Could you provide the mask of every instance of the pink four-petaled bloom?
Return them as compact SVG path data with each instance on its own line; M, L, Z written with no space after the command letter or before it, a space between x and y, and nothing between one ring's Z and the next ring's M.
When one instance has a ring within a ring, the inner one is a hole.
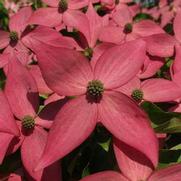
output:
M160 26L153 21L149 20L144 20L137 22L135 22L134 23L132 14L128 6L123 4L118 6L120 7L116 9L115 10L112 14L112 20L110 21L110 25L104 28L102 33L100 36L100 40L104 42L118 43L132 40L143 37L150 36L150 35L164 33L164 32Z
M118 88L117 90L120 91L136 100L137 101L142 101L142 100L154 102L164 102L173 101L181 96L180 89L179 87L175 82L161 78L152 78L141 82L139 78L136 77L123 86Z
M82 26L82 22L86 22L87 20L85 14L78 10L79 9L84 7L89 4L89 0L75 0L77 1L71 0L43 0L43 2L47 4L50 7L44 8L40 8L34 12L30 19L29 23L32 24L45 25L43 26L55 27L59 30L66 25L66 26L75 28L81 31L84 31L85 27Z
M25 30L28 25L28 21L31 16L33 12L31 8L32 7L24 7L26 8L22 8L19 12L15 14L10 18L9 25L10 32L7 32L0 30L0 49L6 48L3 53L12 53L16 54L21 61L22 63L26 64L28 60L29 56L29 51L24 45L22 41L22 37L26 35Z
M60 166L58 162L55 163L44 169L34 173L34 168L38 162L44 149L47 140L48 132L43 128L48 128L51 126L51 122L39 118L37 114L38 114L39 103L38 90L35 80L33 78L26 68L15 58L17 57L11 57L8 67L7 79L5 87L5 92L12 111L16 118L17 119L15 123L19 129L20 136L13 136L9 134L5 134L1 133L1 137L3 137L4 142L3 149L5 151L1 151L1 157L4 157L6 152L9 154L14 153L19 147L21 151L21 157L23 165L28 172L29 175L34 179L38 181L43 180L50 177L54 180L61 180L60 170Z
M44 44L36 44L34 50L37 55L39 65L43 76L48 86L54 91L60 95L71 96L75 96L75 98L67 102L62 108L56 117L54 122L50 130L46 147L43 155L36 169L44 168L72 151L76 147L82 143L91 133L94 129L97 123L101 123L117 138L143 152L151 161L155 166L155 158L157 154L158 143L154 133L144 112L129 98L122 93L116 92L116 88L126 83L136 75L142 66L145 56L145 42L138 40L120 46L116 46L106 51L99 59L93 69L88 61L83 55L76 51L63 48L58 48Z

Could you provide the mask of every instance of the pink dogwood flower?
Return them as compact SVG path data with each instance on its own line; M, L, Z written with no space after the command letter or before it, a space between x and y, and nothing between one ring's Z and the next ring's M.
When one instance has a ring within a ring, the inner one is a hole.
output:
M181 1L179 0L169 1L165 0L161 0L161 2L160 0L158 6L154 6L153 8L143 9L142 10L143 13L146 13L150 15L157 21L159 20L160 21L160 25L161 27L165 27L167 24L171 23L175 16L177 12L179 12L181 8Z
M181 10L181 1L179 0L175 0L171 2L167 2L167 4L165 4L165 6L160 7L159 12L160 10L161 18L161 26L163 27L167 25L169 23L171 23L176 14Z
M151 8L144 8L143 7L142 12L150 15L157 21L158 21L160 17L160 22L161 20L160 24L162 28L163 27L166 25L173 19L174 15L173 10L172 12L172 7L171 3L166 0L161 0L160 2L159 0L158 6L155 6Z
M119 168L120 168L121 172L111 171L105 171L94 174L81 179L81 181L114 181L144 181L175 181L179 181L181 176L181 171L180 173L181 165L181 164L177 164L163 169L157 170L153 167L147 158L141 153L132 148L125 144L117 140L114 140L114 149ZM158 156L156 159L157 159L158 162Z
M99 37L102 32L102 28L107 25L108 25L109 21L108 18L109 18L108 16L100 17L95 10L91 3L90 2L86 13L87 21L83 22L87 24L82 25L85 27L84 31L82 31L79 37L81 38L79 38L80 43L79 43L83 49L85 56L86 56L91 59L95 52L93 51L96 50L96 54L97 53L101 52L102 55L103 51L103 48L105 48L104 52L106 49L107 51L107 46L102 46L101 51L98 50L100 49L96 49L97 44L98 46L101 45L97 43ZM81 37L82 36L84 37Z
M149 20L143 20L138 22L134 22L133 19L132 15L130 11L126 5L120 5L118 10L117 8L117 10L113 12L111 24L108 26L104 27L102 32L100 35L99 40L105 42L113 43L118 44L125 43L123 42L128 41L136 39L143 39L147 44L147 51L150 55L154 56L165 57L173 56L174 50L175 41L173 37L165 33L163 29L157 24L153 21Z
M89 0L59 0L42 0L50 7L44 8L40 8L34 12L30 19L29 23L31 24L35 24L47 26L52 27L56 27L59 29L65 25L69 27L72 27L77 29L81 31L84 31L85 26L84 28L82 25L85 21L87 21L85 14L78 10L79 9L84 7L89 4Z
M117 43L119 43L123 41L128 41L133 40L137 38L148 36L155 34L157 34L164 33L164 32L161 27L154 22L150 20L143 20L139 22L134 22L133 19L132 14L129 9L128 6L124 5L120 5L118 9L112 14L112 20L114 24L111 27L110 25L104 28L102 33L100 36L100 40L104 42Z
M154 76L159 69L163 66L165 62L164 58L156 57L147 55L141 70L137 76L141 79L149 78L150 77Z
M119 8L119 6L127 3L131 3L133 1L131 0L100 0L100 2L102 6L103 9L113 10L114 12L114 10ZM134 4L134 5L129 6L130 11L134 14L132 15L136 15L136 11L140 8L138 8L139 6L138 4Z
M139 40L111 48L104 53L97 62L93 70L90 63L83 55L76 51L63 48L52 47L45 44L36 45L34 48L42 74L48 86L59 95L70 96L77 96L65 104L57 115L53 124L50 130L46 147L42 157L36 169L38 170L47 166L69 153L86 139L94 129L97 123L101 123L115 136L127 144L132 146L141 151L155 164L155 160L152 154L157 154L156 152L158 144L154 133L150 126L147 116L137 106L133 101L122 93L116 92L116 88L126 83L137 74L143 63L145 55L145 43ZM150 144L151 139L153 143L150 148ZM150 141L145 140L146 136ZM131 66L133 62L135 66Z
M180 89L178 85L172 81L160 78L153 78L145 80L141 82L139 78L135 77L135 78L128 82L128 83L117 89L118 90L131 97L138 102L143 100L153 102L164 102L173 101L181 96Z
M174 52L175 42L176 44L174 37L170 35L165 33L160 33L162 34L156 34L145 37L142 39L146 42L147 46L147 51L151 56L164 57L169 57L173 56Z
M4 0L4 5L7 10L8 10L8 14L10 17L16 13L20 10L20 8L28 6L30 6L34 3L30 0L19 0L15 2L14 0Z
M5 93L8 99L13 113L18 120L16 122L18 127L21 134L19 137L13 137L12 142L8 143L9 148L7 152L9 154L14 152L20 147L23 165L30 176L34 179L38 181L50 178L57 181L61 180L60 170L59 163L57 162L44 169L34 173L34 167L37 165L41 155L43 152L47 139L48 133L43 128L49 128L52 122L41 119L38 115L39 102L38 91L35 80L33 78L26 68L15 58L17 57L13 57L8 65L8 71L6 84L5 89ZM9 137L9 134L4 136Z
M22 40L22 38L25 34L25 30L28 24L28 21L33 12L32 11L31 7L24 7L26 8L22 8L19 12L15 14L10 18L9 25L10 32L7 32L0 30L0 49L2 49L6 48L4 51L4 53L15 53L17 57L18 56L22 63L26 64L27 63L30 52L29 51L24 45L21 40Z
M22 36L21 38L21 42L23 46L28 48L29 49L29 53L27 55L27 52L19 53L15 51L9 52L5 50L2 55L1 53L0 56L0 67L4 67L8 64L10 57L14 55L17 56L18 60L25 65L26 65L32 62L32 58L35 62L36 60L36 56L35 56L32 51L30 55L30 50L33 51L32 48L32 44L35 44L36 41L44 43L46 42L48 44L59 47L63 47L73 49L81 49L79 46L72 38L63 36L59 33L57 31L45 26L39 26L27 32L26 35Z
M26 47L27 47L33 51L33 49L32 45L37 41L44 43L49 44L53 46L62 47L72 49L77 49L79 50L80 48L76 42L76 41L69 37L66 37L62 35L56 31L51 28L44 26L38 26L30 32L25 36L22 39L22 41Z

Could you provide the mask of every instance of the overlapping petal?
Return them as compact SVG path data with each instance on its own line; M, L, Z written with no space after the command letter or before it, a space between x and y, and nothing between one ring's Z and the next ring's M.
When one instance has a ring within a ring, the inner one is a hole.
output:
M39 105L38 101L39 101L38 95L38 91L37 86L35 81L31 75L25 67L18 61L16 57L11 57L11 61L8 65L8 71L6 85L5 89L5 93L7 97L14 115L19 119L23 119L24 117L28 115L34 117L38 111Z
M0 163L1 165L8 149L10 143L14 136L10 134L4 133L0 133L0 148L1 146L0 153Z
M57 8L41 8L37 10L33 13L33 14L29 20L29 24L34 24L47 26L51 27L55 27L61 25L62 21L62 15L59 13Z
M45 43L50 45L58 47L62 47L71 49L78 48L78 44L72 39L71 38L62 36L61 34L51 28L44 26L39 26L22 38L22 42L29 48L33 51L36 46L37 43L42 42L40 43Z
M0 104L4 106L1 106L0 113L0 132L8 133L10 134L19 135L19 131L12 113L11 110L9 103L6 97L2 91L0 89Z
M181 43L181 20L180 22L181 16L181 12L178 12L174 20L174 21L173 25L176 39Z
M26 137L21 147L21 155L23 164L25 168L28 172L35 180L39 181L43 180L48 181L50 177L53 180L57 181L61 181L60 169L60 165L58 162L42 170L35 172L34 169L38 162L41 156L46 143L47 138L47 134L48 135L46 131L40 128L36 127L33 131L33 133Z
M63 21L65 25L69 27L74 28L79 31L83 33L84 34L87 39L91 39L86 37L89 37L90 35L89 31L87 31L87 27L89 27L88 19L86 15L80 11L74 10L70 10L70 9L65 12L64 11L63 17Z
M116 137L125 143L133 147L147 156L147 157L155 167L157 165L158 155L158 144L157 139L151 127L148 119L145 113L129 98L121 93L110 91L106 91L104 94L103 98L98 106L98 111L100 116L99 119L106 128Z
M132 16L128 6L123 4L118 5L120 6L114 11L116 12L113 12L112 18L115 23L122 27L128 23L131 23L132 21Z
M181 164L175 164L177 165L170 166L166 168L159 170L152 174L152 176L147 180L150 181L170 181L168 180L175 181L179 181L181 177Z
M90 47L94 47L99 36L102 31L103 21L101 17L99 17L99 16L96 12L92 5L93 4L89 4L88 11L87 9L86 15L88 19L89 23L90 37L91 38L87 40L89 40L89 45Z
M147 179L150 175L154 169L153 165L150 162L147 157L146 157L140 152L131 147L116 139L114 139L114 148L116 159L118 163L120 169L124 175L132 181L143 180L147 180Z
M144 99L147 100L154 102L163 102L172 101L180 97L181 95L180 88L173 82L165 79L161 79L157 78L158 79L151 79L145 80L141 86L142 91L143 89L144 95Z
M143 64L145 57L145 44L144 42L140 40L136 40L136 41L129 42L122 45L111 48L104 53L97 62L95 66L95 78L100 80L103 82L106 89L111 89L119 87L123 85L133 78L138 72ZM131 54L129 53L132 52Z
M143 37L146 36L151 36L149 35L164 33L164 32L161 27L152 21L150 20L143 20L139 22L134 24L133 27L134 25L134 33L138 34Z
M93 75L90 64L86 58L78 52L74 50L71 50L63 48L59 48L42 44L38 47L36 47L35 53L36 53L41 71L44 78L48 86L53 90L60 95L72 96L75 95L80 95L85 93L88 82L89 81L93 79Z
M28 24L29 19L31 16L33 12L31 8L32 7L25 7L21 9L17 14L13 15L10 19L9 25L10 31L17 31L15 32L19 33L19 37L21 34L25 29Z
M7 32L0 30L0 49L2 49L6 47L9 43L10 39L9 38L9 32Z
M40 69L38 65L32 65L29 67L29 71L34 78L36 82L38 89L39 93L49 94L52 93L52 90L48 88L48 87L45 82L42 76Z
M84 141L91 133L95 127L97 119L97 108L96 104L92 104L87 102L85 96L81 96L72 100L71 100L64 105L56 117L52 126L49 133L47 143L42 157L36 169L37 170L38 170L47 166L51 164L64 156L69 153Z
M169 57L173 55L174 51L175 41L172 36L171 36L167 34L163 33L161 34L157 34L149 36L143 39L146 41L147 45L147 50L150 55L154 56L165 57Z

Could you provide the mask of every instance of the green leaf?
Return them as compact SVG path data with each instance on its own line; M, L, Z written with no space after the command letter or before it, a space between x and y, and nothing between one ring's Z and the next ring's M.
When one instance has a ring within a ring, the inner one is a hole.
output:
M180 150L181 152L181 143L171 148L171 150L178 150L176 151ZM177 161L177 162L181 163L181 153Z
M109 139L109 140L103 143L98 143L107 153L109 150L111 139Z
M44 105L40 105L39 108L37 115L42 111L45 106Z
M152 19L150 20L154 19L148 14L144 13L140 13L138 14L134 17L134 21L137 22L142 21L140 20Z
M111 154L113 153L110 151L108 152L103 149L98 143L97 145L94 149L94 154L93 154L91 159L89 163L89 167L90 173L93 173L105 170L109 170L113 168L114 163L112 162L114 161Z
M2 16L0 17L7 16L8 12L6 8L4 6L3 2L0 1L0 16Z
M160 168L162 168L171 164L177 163L181 163L181 152L180 148L179 150L169 150L165 149L160 151L159 167Z
M0 69L0 89L3 89L5 85L6 77L4 73L3 69Z
M171 150L181 150L181 143L171 148Z
M3 162L0 166L0 173L2 173L7 174L12 172L18 169L22 166L20 152L19 150L17 151L13 154L10 155L6 157L5 158L3 161Z
M152 125L154 129L155 128L167 122L168 121L169 121L173 118L181 118L181 114L179 113L170 112L166 112L161 109L156 105L150 102L145 101L145 102L142 103L141 106L145 111L148 115L151 121L152 121Z
M83 170L82 174L82 178L89 175L90 173L89 169L89 165L87 165Z
M32 5L33 9L35 9L35 10L42 7L46 7L46 5L40 0L32 0L33 4Z
M40 94L39 96L44 99L46 99L50 96L47 94Z
M1 28L5 30L9 29L8 28L8 12L6 8L5 8L3 4L5 2L1 1L0 2L0 28Z
M155 131L159 133L181 133L181 119L176 118L172 118L172 119L156 127L155 126Z

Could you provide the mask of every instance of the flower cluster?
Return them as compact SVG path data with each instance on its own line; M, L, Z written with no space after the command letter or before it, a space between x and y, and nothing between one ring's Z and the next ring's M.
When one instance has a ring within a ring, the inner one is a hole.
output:
M0 117L0 179L11 181L27 180L44 181L49 180L56 181L69 180L94 181L181 181L181 165L179 159L170 161L168 157L166 167L160 170L164 153L181 155L181 149L179 140L181 131L181 20L181 0L175 0L171 1L161 0L152 7L147 8L137 1L127 0L50 0L34 1L28 0L18 1L4 0L0 8L4 10L0 22ZM105 158L110 160L97 169L90 163L95 162L100 152L96 150L97 146ZM110 161L113 166L105 167Z

